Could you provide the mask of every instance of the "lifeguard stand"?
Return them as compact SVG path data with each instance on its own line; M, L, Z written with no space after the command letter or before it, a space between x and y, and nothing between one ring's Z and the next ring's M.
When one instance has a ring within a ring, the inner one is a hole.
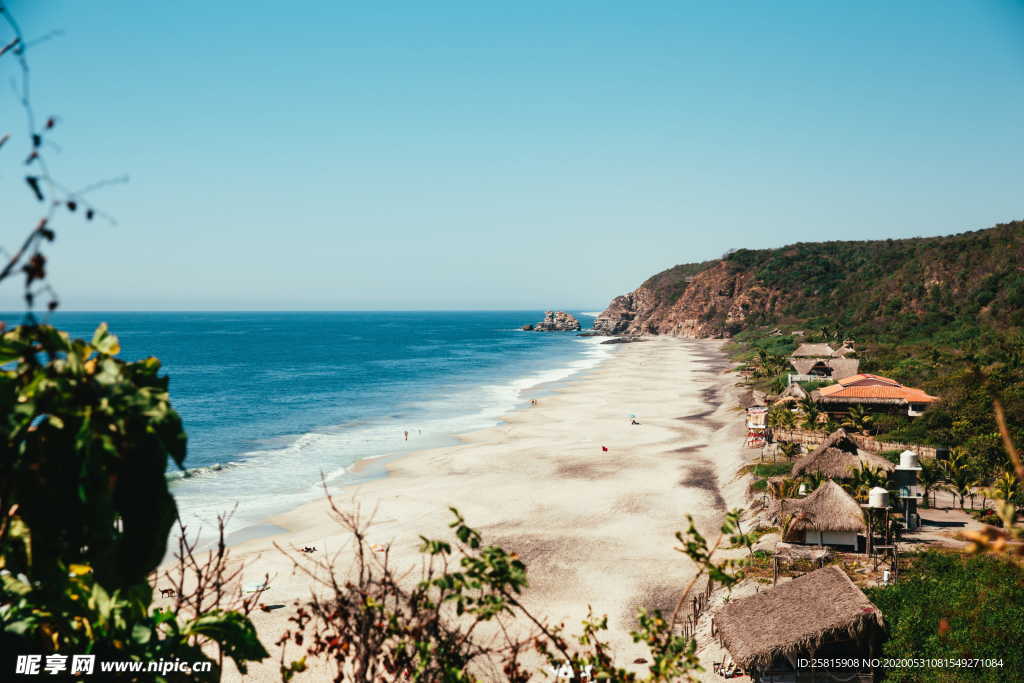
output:
M766 421L768 410L767 406L755 406L747 409L746 414L746 422L747 434L745 446L751 448L760 448L764 446L766 442L767 421Z

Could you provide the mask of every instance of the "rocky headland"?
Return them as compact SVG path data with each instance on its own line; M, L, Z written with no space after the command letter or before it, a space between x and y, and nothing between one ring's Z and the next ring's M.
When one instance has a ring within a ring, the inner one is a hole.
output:
M934 320L959 318L971 325L980 319L1019 325L1024 321L1020 302L1024 301L1024 273L1018 266L1024 256L1024 222L1018 221L987 229L940 237L859 241L806 242L773 249L738 249L712 261L677 265L654 275L633 291L614 298L594 322L593 329L608 335L667 335L685 338L728 338L749 327L785 324L803 325L812 320L833 320L850 333L859 328L901 335L914 326L930 330Z

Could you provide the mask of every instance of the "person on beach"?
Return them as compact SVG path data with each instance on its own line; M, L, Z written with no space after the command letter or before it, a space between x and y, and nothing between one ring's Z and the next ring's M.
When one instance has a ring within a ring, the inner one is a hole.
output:
M404 436L404 440L407 441L408 439L408 432L407 430L403 432Z

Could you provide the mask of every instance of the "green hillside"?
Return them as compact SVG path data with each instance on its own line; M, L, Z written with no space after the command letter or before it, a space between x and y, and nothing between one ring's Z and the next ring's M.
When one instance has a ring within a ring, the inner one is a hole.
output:
M879 340L892 341L938 337L935 341L955 343L971 339L982 326L1003 329L1024 326L1024 222L1017 221L988 229L941 237L897 240L800 243L777 249L761 250L737 250L724 258L734 269L754 272L758 281L771 288L785 292L788 303L782 319L837 325L850 333L866 333Z
M940 396L944 401L917 420L886 415L876 427L886 438L962 448L984 473L998 471L1006 464L991 406L994 397L1003 401L1017 444L1024 444L1024 222L1016 221L988 229L941 237L897 240L800 243L776 249L738 250L723 258L730 269L773 291L783 305L751 312L744 324L722 325L735 335L737 357L748 357L758 349L784 356L795 344L789 332L800 329L808 334L803 340L836 342L848 337L856 339L862 371L885 375ZM659 290L659 298L671 295L673 273L678 272L677 283L706 264L695 264L689 269L671 269L648 281ZM775 327L786 332L781 336L769 335Z

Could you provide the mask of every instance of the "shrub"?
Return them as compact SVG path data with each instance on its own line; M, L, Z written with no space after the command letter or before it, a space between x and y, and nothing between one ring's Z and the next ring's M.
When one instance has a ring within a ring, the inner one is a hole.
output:
M244 671L246 661L267 657L245 613L221 608L220 600L188 615L187 610L151 611L152 591L146 576L157 567L166 550L169 531L178 514L164 475L168 462L184 463L186 438L179 415L170 407L167 377L159 375L160 363L155 357L128 364L118 358L119 340L102 324L88 343L49 326L28 324L3 333L0 346L0 440L0 652L98 654L112 659L148 661L160 658L208 659L199 648L212 641ZM219 679L219 665L209 678Z
M972 668L966 678L964 670L952 668L904 668L886 669L887 679L897 681L1006 681L1024 671L1024 650L1019 646L1024 640L1024 570L1011 562L993 556L964 556L946 553L928 552L917 559L912 570L893 586L868 589L868 595L884 614L889 636L882 649L882 657L898 659L911 658L990 658L1003 661L1002 668Z

